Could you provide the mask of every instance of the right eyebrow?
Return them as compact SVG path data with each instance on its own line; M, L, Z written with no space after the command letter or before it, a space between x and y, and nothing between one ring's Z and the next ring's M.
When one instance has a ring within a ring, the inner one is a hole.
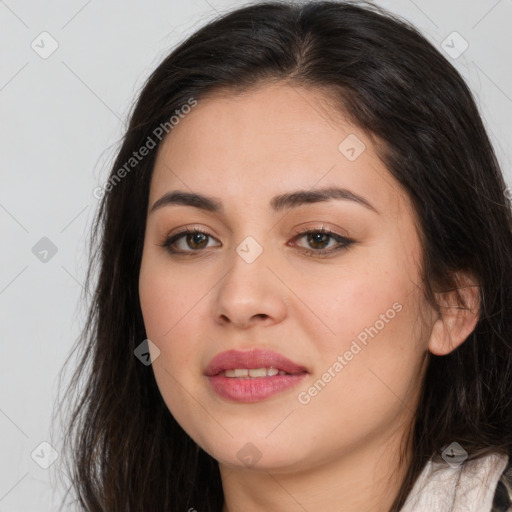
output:
M190 206L213 212L224 212L221 201L217 199L199 194L180 191L173 191L165 194L156 201L151 208L150 213L164 206L176 204Z

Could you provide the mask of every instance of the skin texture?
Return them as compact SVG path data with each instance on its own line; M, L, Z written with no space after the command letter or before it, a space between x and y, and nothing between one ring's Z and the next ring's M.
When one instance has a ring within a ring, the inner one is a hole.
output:
M185 431L219 462L225 496L224 512L341 510L351 512L388 510L400 485L411 453L406 448L404 464L397 461L412 421L429 351L444 355L464 341L474 327L476 315L448 307L444 318L437 318L423 296L420 267L421 248L410 200L376 155L375 148L368 136L329 107L328 100L320 91L274 84L261 86L241 95L223 94L203 99L172 131L159 149L150 189L149 208L165 193L176 190L213 196L223 203L224 213L214 213L183 205L164 206L148 214L139 284L141 305L148 338L161 350L153 364L154 375L166 405ZM307 368L309 373L298 386L259 402L235 403L214 394L203 372L213 356L228 349L244 350L258 347L274 350ZM276 212L268 206L272 196L292 191L317 189L332 186L342 187L364 197L378 212L348 200L331 200ZM322 226L355 241L351 246L323 257L303 252L339 246L334 238L316 241L295 234L298 229L319 230ZM395 304L395 313L367 342L339 372L332 369L362 331L374 325ZM199 246L185 236L174 244L186 254L174 255L160 244L186 226L203 230L211 236ZM264 250L254 262L248 264L235 250L250 235ZM338 147L350 133L365 144L365 150L352 162ZM255 446L249 449L258 460L249 467L236 455L248 442ZM307 395L309 388L331 368L331 379L316 395Z

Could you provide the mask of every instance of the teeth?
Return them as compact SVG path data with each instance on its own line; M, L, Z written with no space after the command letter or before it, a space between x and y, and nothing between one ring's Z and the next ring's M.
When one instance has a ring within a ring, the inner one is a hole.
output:
M258 369L252 369L248 370L248 375L251 377L263 377L267 376L267 369L265 368L260 368Z
M270 376L281 375L286 375L286 371L282 371L275 368L259 368L255 369L234 369L226 370L222 373L225 377L236 378L245 377L258 378Z

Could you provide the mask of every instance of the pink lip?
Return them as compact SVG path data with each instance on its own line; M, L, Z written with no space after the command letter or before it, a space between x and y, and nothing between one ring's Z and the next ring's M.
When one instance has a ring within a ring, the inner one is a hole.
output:
M291 361L282 355L275 352L261 349L255 349L248 351L240 351L232 350L218 354L210 362L205 372L214 391L221 397L238 402L252 402L259 401L281 392L294 386L305 377L308 372L306 368ZM235 378L226 377L222 374L225 370L240 369L250 369L254 368L275 368L290 375L279 375L256 378L247 377Z
M219 354L212 359L205 371L206 376L215 376L226 370L235 369L268 368L273 367L291 374L307 372L306 368L293 362L280 354L275 352L262 349L253 349L248 351L244 351L230 350Z

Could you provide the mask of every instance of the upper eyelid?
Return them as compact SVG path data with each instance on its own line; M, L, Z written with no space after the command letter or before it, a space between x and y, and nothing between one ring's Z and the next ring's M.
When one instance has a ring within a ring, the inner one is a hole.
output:
M191 234L203 234L208 237L220 242L216 237L207 231L202 229L196 228L186 228L182 230L167 236L164 238L164 242L169 242L167 241L173 240L173 244L178 240L186 235Z
M294 231L296 235L302 235L310 233L316 233L318 232L327 234L333 236L333 235L338 236L343 238L347 238L347 237L339 233L334 230L332 230L323 226L319 228L312 228L310 227L297 229Z
M310 233L322 233L330 236L333 240L339 244L345 244L345 246L352 245L355 241L355 240L347 236L341 234L329 229L324 228L318 229L309 229L309 228L302 231L296 231L296 234L293 239L299 239L306 235ZM303 247L301 249L312 252L320 253L323 251L329 252L332 249L322 249L316 250Z

